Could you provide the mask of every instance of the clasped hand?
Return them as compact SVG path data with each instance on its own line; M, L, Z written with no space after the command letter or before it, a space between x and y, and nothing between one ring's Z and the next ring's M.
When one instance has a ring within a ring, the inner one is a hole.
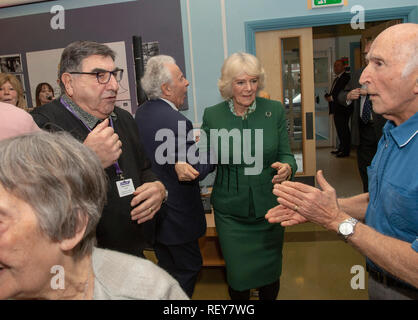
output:
M265 217L270 223L281 223L282 226L289 226L310 221L320 225L328 229L334 228L332 224L337 218L340 213L335 190L325 179L321 170L317 174L316 178L321 189L316 188L302 183L286 181L280 184L274 184L273 194L277 196L277 201L281 204L268 211Z

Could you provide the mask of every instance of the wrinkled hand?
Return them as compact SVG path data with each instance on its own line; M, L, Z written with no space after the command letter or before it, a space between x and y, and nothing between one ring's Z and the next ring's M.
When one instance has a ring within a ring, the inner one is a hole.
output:
M300 183L287 181L274 186L273 193L278 197L277 201L282 205L297 212L302 216L308 220L318 224L328 229L334 229L335 225L334 223L342 212L340 210L337 202L336 191L325 179L321 170L319 170L316 177L318 183L322 190L311 186Z
M185 162L177 162L175 165L175 170L177 174L179 182L180 181L191 181L195 180L199 175L199 172L196 170L189 164Z
M284 227L291 226L307 222L308 220L297 212L282 205L279 205L269 210L265 216L269 223L279 223Z
M99 158L103 167L106 168L110 166L116 162L120 156L122 152L121 147L123 143L119 140L119 136L115 133L113 128L109 126L109 119L105 119L105 120L97 125L89 134L83 143L92 150L94 151Z
M156 182L144 183L134 191L134 197L131 202L131 206L135 208L131 212L131 220L137 220L138 224L142 223L153 218L157 211L158 212L165 197L165 188L163 184L159 181L154 181Z
M291 176L292 172L292 170L289 164L287 163L276 162L271 165L271 167L276 170L277 170L277 174L273 177L272 182L274 184L280 183L286 180Z
M361 94L360 88L358 88L351 90L347 95L347 99L350 100L355 100L359 98Z

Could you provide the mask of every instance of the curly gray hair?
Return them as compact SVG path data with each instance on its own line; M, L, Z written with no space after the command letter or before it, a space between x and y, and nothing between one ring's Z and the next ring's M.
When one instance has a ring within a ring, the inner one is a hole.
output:
M0 142L0 184L7 191L27 203L33 208L38 220L40 230L52 240L57 241L71 238L87 223L86 229L81 241L73 250L74 259L77 259L91 253L96 242L95 230L106 200L107 188L107 179L100 161L94 152L67 133L61 132L55 133L39 132L7 139Z
M160 98L162 94L161 87L164 83L171 83L172 79L170 71L166 68L166 64L176 64L175 60L171 56L163 55L158 55L149 59L146 66L144 75L141 80L142 87L149 99L154 100Z

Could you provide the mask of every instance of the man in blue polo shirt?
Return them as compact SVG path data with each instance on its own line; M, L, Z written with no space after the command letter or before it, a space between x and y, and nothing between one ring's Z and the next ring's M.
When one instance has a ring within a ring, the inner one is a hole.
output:
M418 157L418 24L399 24L386 29L376 38L367 56L369 63L361 75L360 83L367 86L367 90L373 103L373 110L388 120L383 130L383 135L379 143L377 152L368 170L369 180L369 192L345 199L336 199L336 192L325 180L321 170L317 175L317 180L322 190L299 183L285 182L280 185L275 185L273 193L278 196L279 205L268 212L266 218L272 223L280 222L285 226L311 221L337 232L347 241L367 257L367 266L369 273L369 299L418 299L418 168L416 164Z

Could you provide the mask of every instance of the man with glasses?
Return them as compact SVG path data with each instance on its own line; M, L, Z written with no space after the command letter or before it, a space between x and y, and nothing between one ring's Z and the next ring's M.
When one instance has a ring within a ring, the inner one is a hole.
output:
M59 77L62 94L59 98L34 110L31 114L39 127L51 131L66 130L93 150L98 156L108 176L108 184L107 203L104 208L102 216L96 230L98 246L143 257L143 251L154 240L154 215L159 209L167 194L164 186L151 171L151 164L144 151L134 119L129 112L114 106L123 71L114 65L115 54L109 47L95 42L85 41L77 41L67 46L61 55ZM81 177L75 177L74 183Z

